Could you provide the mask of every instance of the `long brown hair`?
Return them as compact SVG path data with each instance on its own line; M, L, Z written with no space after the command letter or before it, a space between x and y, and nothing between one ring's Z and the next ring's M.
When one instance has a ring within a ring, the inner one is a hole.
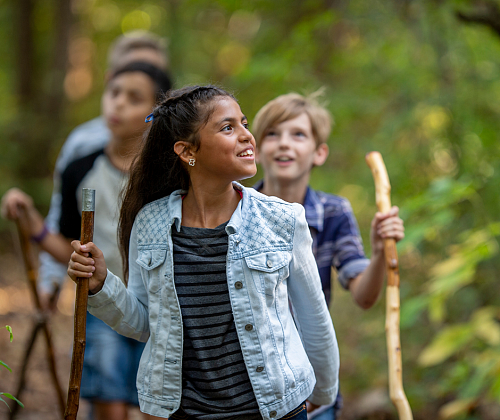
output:
M210 85L208 86L191 86L167 92L164 98L155 108L153 112L153 121L140 152L131 167L129 181L124 191L118 229L120 251L122 256L124 277L125 284L128 280L129 250L129 244L132 227L138 212L147 204L155 200L166 196L179 189L189 189L189 175L178 155L174 151L174 144L179 141L184 141L192 144L196 151L199 146L199 131L202 126L207 123L215 108L214 101L221 97L230 97L235 99L232 95L220 88Z

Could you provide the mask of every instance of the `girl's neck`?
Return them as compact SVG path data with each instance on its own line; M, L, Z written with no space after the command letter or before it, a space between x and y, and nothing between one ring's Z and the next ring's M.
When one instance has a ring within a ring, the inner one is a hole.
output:
M113 166L124 172L129 172L131 164L138 150L138 138L134 137L126 139L119 138L113 135L112 135L110 141L105 149L106 154Z
M309 178L299 181L281 182L278 180L272 180L267 177L264 177L264 183L260 192L269 196L275 196L291 203L298 203L303 204L307 190Z
M207 186L206 183L202 188L192 184L190 186L188 192L183 201L182 210L182 225L187 227L214 228L228 221L234 212L241 198L237 191L233 187L232 183L224 185L215 185Z

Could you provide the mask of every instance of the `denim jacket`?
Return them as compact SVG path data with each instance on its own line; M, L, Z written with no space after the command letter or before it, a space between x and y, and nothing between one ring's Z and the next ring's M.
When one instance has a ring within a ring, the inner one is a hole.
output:
M318 405L326 405L334 401L338 390L339 353L333 326L322 291L320 279L311 246L312 241L302 206L285 202L275 197L270 197L235 183L234 187L242 190L243 196L226 227L228 235L227 279L234 320L243 356L261 414L264 419L280 419L306 399ZM181 312L175 289L171 229L181 229L182 201L181 191L177 191L168 196L148 204L137 215L131 234L129 280L127 289L120 279L109 271L102 289L88 300L89 311L120 333L147 343L141 359L137 377L137 385L141 410L154 416L167 417L179 408L182 394L183 329ZM289 297L294 315L290 313Z

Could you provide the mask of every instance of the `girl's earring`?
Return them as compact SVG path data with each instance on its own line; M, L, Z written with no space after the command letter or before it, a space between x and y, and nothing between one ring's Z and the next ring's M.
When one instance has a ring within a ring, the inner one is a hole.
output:
M194 165L195 167L195 160L194 158L190 158L188 164L193 167Z

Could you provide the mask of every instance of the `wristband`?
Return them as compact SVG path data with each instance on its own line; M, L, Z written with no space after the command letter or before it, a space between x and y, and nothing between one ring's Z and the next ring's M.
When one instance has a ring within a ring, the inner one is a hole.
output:
M46 225L44 223L43 228L43 230L37 235L33 235L30 237L33 242L37 243L41 243L45 238L49 232L49 231Z

